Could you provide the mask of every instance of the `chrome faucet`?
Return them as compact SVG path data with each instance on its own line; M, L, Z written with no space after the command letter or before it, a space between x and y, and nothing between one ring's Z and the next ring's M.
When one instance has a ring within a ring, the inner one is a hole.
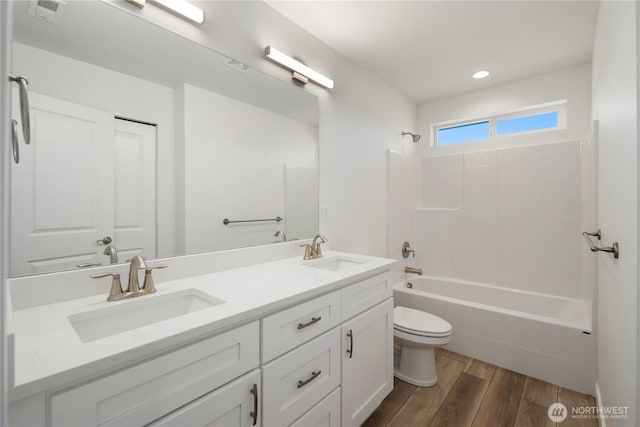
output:
M109 256L110 258L110 262L111 264L115 264L119 262L118 259L118 253L116 247L112 245L108 245L105 249L103 253L105 255Z
M323 257L320 244L325 243L329 240L323 235L318 233L313 239L311 245L307 244L301 245L300 246L305 248L305 253L303 259L306 260L311 260Z
M134 294L140 291L139 285L138 274L138 270L145 269L147 268L144 260L141 256L137 255L132 258L130 262L129 276L127 292L128 293L130 292Z
M405 273L411 273L419 275L421 275L423 274L421 268L405 267Z

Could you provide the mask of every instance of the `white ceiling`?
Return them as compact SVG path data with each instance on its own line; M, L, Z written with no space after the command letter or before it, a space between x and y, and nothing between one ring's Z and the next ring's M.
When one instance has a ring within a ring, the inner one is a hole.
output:
M325 1L276 1L266 1L272 7L359 66L367 70L417 103L507 82L550 71L590 62L599 2L595 1ZM472 80L471 74L480 69L490 69L493 75L483 80Z

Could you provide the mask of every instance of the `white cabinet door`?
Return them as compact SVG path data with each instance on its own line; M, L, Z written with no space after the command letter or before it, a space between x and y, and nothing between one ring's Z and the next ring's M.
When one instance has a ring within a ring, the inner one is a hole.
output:
M186 427L217 427L238 427L261 426L259 410L260 399L259 393L261 389L260 378L260 370L257 369L225 386L218 389L150 424L149 427L167 426Z
M349 321L344 323L342 327L342 427L360 426L390 392L393 388L393 299L390 298Z

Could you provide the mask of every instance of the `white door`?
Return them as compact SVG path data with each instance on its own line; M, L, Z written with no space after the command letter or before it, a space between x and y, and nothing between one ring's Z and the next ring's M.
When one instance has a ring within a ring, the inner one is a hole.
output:
M147 258L156 258L156 126L122 119L115 119L115 170L114 174L115 188L115 235L113 244L119 252L120 263L138 254Z
M602 2L600 6L593 58L593 118L599 121L598 152L598 220L602 233L601 246L610 246L614 242L619 242L620 258L615 260L610 254L599 252L598 257L597 329L598 347L598 387L603 406L629 407L628 418L606 420L607 426L620 425L638 425L637 402L638 354L638 127L637 10L636 2Z
M30 92L29 97L31 112L31 145L20 144L20 164L11 163L11 276L74 268L79 264L99 262L104 245L95 241L112 235L114 218L113 201L114 183L108 169L101 166L113 164L113 149L114 121L112 114ZM19 117L16 109L20 106L14 91L13 116Z
M344 323L342 327L343 348L342 367L342 427L361 426L393 388L393 299L387 300Z

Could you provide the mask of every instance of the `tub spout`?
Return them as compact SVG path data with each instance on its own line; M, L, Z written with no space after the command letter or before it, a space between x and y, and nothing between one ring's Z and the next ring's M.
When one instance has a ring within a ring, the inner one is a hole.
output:
M421 268L405 267L405 273L411 273L419 275L421 275L423 274Z

